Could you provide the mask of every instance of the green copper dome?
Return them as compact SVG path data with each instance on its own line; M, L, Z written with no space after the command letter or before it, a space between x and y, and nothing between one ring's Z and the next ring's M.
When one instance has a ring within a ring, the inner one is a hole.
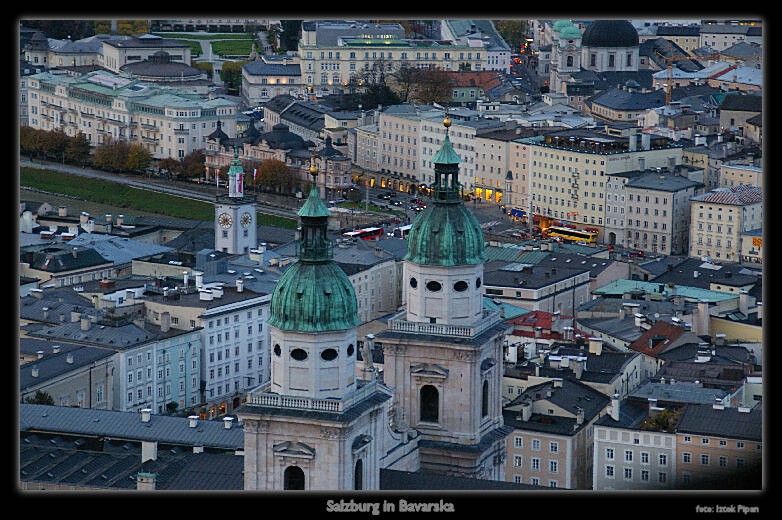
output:
M560 38L565 40L570 39L577 39L582 37L580 30L576 27L571 25L572 26L564 27L560 32Z
M572 22L569 20L563 19L559 19L554 22L552 26L552 30L556 32L560 32L564 28L573 26Z
M435 174L431 204L413 221L408 238L408 250L404 259L420 265L446 266L471 265L483 263L485 259L484 250L485 245L482 230L475 216L464 204L461 198L461 186L458 180L459 157L454 151L448 135L450 120L446 118L444 122L446 129L446 135L442 146L433 159Z
M318 263L299 261L291 266L282 276L276 284L271 300L269 324L281 330L315 333L336 330L345 330L353 328L360 324L357 312L357 302L353 286L344 271L334 262Z
M313 333L354 328L360 324L357 312L357 301L353 286L344 271L332 260L333 246L327 235L328 219L330 213L320 198L315 180L317 173L313 165L310 171L313 176L313 186L307 199L298 213L301 220L300 237L297 243L298 261L286 270L276 284L271 300L269 324L282 330Z

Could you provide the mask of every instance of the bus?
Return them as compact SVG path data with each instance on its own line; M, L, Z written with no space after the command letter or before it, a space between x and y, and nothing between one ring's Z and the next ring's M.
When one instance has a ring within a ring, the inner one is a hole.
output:
M394 228L393 233L393 237L405 239L408 237L412 224L410 224L400 227Z
M552 226L545 229L544 233L546 237L552 237L575 242L586 243L593 243L597 241L597 233L593 231L588 231L556 226Z
M378 240L382 237L383 233L383 229L379 227L367 227L369 228L357 229L352 231L344 232L342 237L349 238L359 238L363 240Z

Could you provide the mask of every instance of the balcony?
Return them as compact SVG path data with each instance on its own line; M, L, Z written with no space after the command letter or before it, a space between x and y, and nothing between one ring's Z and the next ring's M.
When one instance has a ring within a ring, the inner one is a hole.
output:
M249 392L246 399L247 404L276 408L337 413L342 413L372 394L377 391L389 393L387 389L376 381L359 380L357 388L342 399L321 399L283 395L267 391L271 387L270 382L253 391Z
M481 321L475 325L454 325L418 322L413 322L405 320L406 311L403 311L388 321L389 330L396 332L401 332L432 335L446 337L474 337L489 329L491 327L501 322L501 317L498 311L494 311L484 310Z

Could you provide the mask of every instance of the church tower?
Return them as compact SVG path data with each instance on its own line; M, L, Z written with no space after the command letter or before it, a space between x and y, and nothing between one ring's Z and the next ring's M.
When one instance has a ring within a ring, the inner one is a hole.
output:
M329 211L319 196L316 181L317 171L314 165L309 169L313 178L311 192L299 211L300 224L296 262L282 274L272 295L269 324L272 349L270 382L249 393L246 402L237 412L245 426L245 490L334 490L379 489L381 469L387 467L409 471L418 470L417 441L408 434L392 429L392 391L379 381L369 363L361 373L367 377L357 378L357 302L353 286L345 273L333 260L333 245L327 236ZM363 352L363 360L372 359L368 352Z
M245 195L244 190L244 173L241 163L238 158L238 149L234 145L234 156L227 173L229 190L227 194L217 194L215 201L215 250L235 254L246 253L249 249L257 247L256 201L254 195Z
M580 72L581 68L581 45L582 35L579 29L567 20L557 20L552 27L552 50L550 68L550 92L565 93L564 84L571 80L573 74Z
M376 343L382 344L384 359L384 381L394 389L398 423L404 427L415 429L421 435L419 443L421 470L449 475L496 480L504 480L504 438L510 431L503 426L501 390L504 334L506 330L498 313L483 309L484 240L480 224L462 201L458 175L460 159L453 149L448 134L450 119L444 119L445 135L442 146L433 159L435 178L431 203L414 221L408 237L408 251L403 261L403 278L406 308L390 320L387 328L376 335Z

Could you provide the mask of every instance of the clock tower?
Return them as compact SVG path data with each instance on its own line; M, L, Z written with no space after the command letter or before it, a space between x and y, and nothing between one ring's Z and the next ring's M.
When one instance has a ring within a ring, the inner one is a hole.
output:
M244 253L257 246L256 200L254 195L249 196L244 193L244 172L238 157L238 149L234 146L234 156L228 171L228 194L217 194L215 201L215 250L235 254Z

